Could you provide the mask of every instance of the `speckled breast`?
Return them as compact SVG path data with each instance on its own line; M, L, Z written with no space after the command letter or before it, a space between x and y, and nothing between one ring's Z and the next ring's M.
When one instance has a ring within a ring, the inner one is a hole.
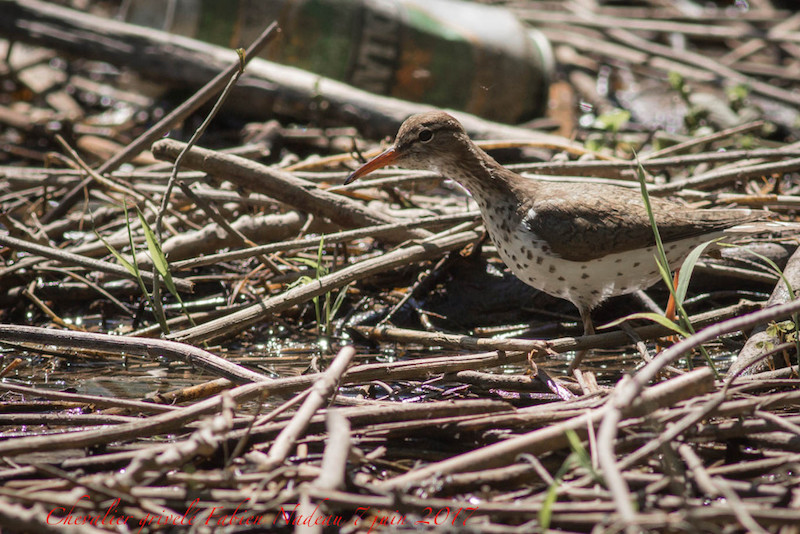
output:
M569 300L577 306L590 309L609 297L625 294L649 287L661 279L655 258L655 246L612 254L585 261L573 261L560 258L551 251L547 243L523 224L511 206L494 206L490 211L481 206L485 226L501 258L516 276L528 284L551 295ZM700 238L685 239L665 244L665 249L672 268L677 267L695 246L716 236L704 236Z

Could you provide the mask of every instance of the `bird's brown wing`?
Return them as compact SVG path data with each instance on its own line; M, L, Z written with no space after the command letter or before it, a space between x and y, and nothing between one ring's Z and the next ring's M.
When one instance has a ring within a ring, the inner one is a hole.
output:
M540 239L546 241L554 253L567 260L586 261L610 254L655 245L655 238L639 191L613 186L539 183L534 194L526 195L527 200L520 207L524 225ZM666 243L682 239L710 234L756 218L748 210L725 209L707 210L692 210L670 201L652 198L651 202L662 241Z

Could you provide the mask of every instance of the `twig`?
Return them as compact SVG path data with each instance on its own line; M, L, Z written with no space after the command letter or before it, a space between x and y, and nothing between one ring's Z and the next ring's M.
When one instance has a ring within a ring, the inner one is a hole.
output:
M91 395L70 393L30 387L0 382L0 390L9 391L26 395L34 395L42 398L57 399L62 401L71 402L78 404L90 404L99 407L115 407L124 408L147 413L154 412L158 413L173 411L176 407L167 405L124 399L117 399Z
M176 262L171 266L176 269L190 269L206 265L211 265L223 262L249 258L257 255L290 250L298 250L318 247L321 237L328 244L340 243L367 237L377 238L395 233L399 229L426 228L432 228L449 224L472 220L479 216L479 212L468 212L461 214L448 215L427 217L412 221L366 227L327 234L320 237L311 237L276 243L216 254L212 254Z
M268 377L235 364L225 359L193 346L165 340L117 336L95 333L66 331L0 323L0 341L54 345L65 347L94 350L100 350L122 354L132 354L156 358L165 356L183 361L231 379L242 382L271 380Z
M170 335L171 339L187 342L209 341L234 334L241 331L270 314L278 313L290 307L346 285L356 280L406 264L435 256L465 245L478 237L476 232L463 232L457 235L440 238L434 237L419 244L406 247L390 252L379 257L366 260L344 268L339 271L323 276L307 284L290 289L279 295L265 299L228 316Z
M614 401L609 404L609 408L603 415L598 436L598 450L604 475L608 483L614 486L612 492L626 526L632 526L636 515L631 502L631 497L626 485L620 474L613 452L613 446L623 411L634 401L636 397L657 374L666 366L674 362L686 352L723 334L744 329L772 320L785 317L800 311L800 300L792 302L721 322L708 327L685 339L661 353L630 379L620 383L615 390Z
M190 98L167 115L132 142L123 150L107 161L97 169L97 173L101 174L115 170L124 163L131 160L155 140L161 137L170 129L188 117L214 96L227 82L233 74L241 68L241 63L237 62L218 74ZM64 215L80 197L84 188L89 187L93 181L91 177L83 181L69 192L61 201L59 205L42 218L44 223L50 222ZM273 22L262 33L245 52L245 63L256 56L270 40L277 29L277 24Z
M564 431L571 430L581 435L585 435L587 425L595 425L605 418L610 406L605 404L598 408L588 410L583 414L569 419L557 425L553 425L524 434L439 462L432 463L403 475L386 480L376 485L380 490L386 490L404 487L409 484L422 481L429 477L469 470L479 465L483 468L508 464L519 454L523 452L535 454L568 446ZM633 410L644 405L649 407L666 399L665 405L670 405L678 401L677 396L686 395L686 399L697 392L692 389L685 386L690 383L710 383L711 373L706 369L700 369L649 388L650 400L645 403L629 403L625 410ZM676 389L675 384L681 384Z
M0 232L0 244L19 250L29 252L36 255L56 260L65 265L78 265L89 269L112 274L127 279L134 279L133 275L123 266L100 260L89 258L78 254L33 243L11 237ZM175 278L174 283L180 291L193 292L194 286L193 282ZM142 272L141 274L144 280L151 282L155 280L150 273Z
M346 227L354 227L378 224L389 224L397 222L382 212L365 207L360 203L347 198L324 191L315 184L296 177L288 173L236 156L228 155L206 149L196 147L185 153L186 166L196 170L202 170L216 176L222 176L242 187L263 193L297 208L315 215L329 218L333 221ZM164 138L153 145L152 150L156 157L167 160L175 158L184 148L183 143ZM429 237L430 233L423 230L398 231L398 235L401 239Z

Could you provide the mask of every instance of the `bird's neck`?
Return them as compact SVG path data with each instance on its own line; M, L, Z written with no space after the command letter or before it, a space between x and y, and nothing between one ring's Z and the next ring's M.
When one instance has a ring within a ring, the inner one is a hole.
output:
M528 187L527 180L500 165L496 160L474 144L470 143L467 150L461 154L460 160L453 171L451 177L467 188L482 208L485 203L495 204L506 202L516 203L521 191Z

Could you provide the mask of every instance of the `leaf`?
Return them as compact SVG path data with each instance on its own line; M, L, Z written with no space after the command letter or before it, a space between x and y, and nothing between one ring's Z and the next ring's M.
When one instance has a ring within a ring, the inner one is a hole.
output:
M298 257L291 257L290 260L304 265L314 270L316 274L317 278L324 275L328 274L328 268L322 265L316 260L308 258Z
M772 322L766 327L765 331L767 335L771 338L775 338L779 336L780 329L776 323Z
M678 90L682 90L684 85L684 79L682 75L676 71L668 71L668 79L670 86L674 89Z
M139 269L135 259L135 246L130 226L130 222L128 216L127 205L123 201L124 216L129 238L129 243L132 253L132 258L133 262L129 262L108 243L95 231L95 233L103 242L110 251L125 268L134 276L138 279L141 278Z
M123 202L124 219L127 229L129 241L132 253L132 262L128 261L108 243L95 231L95 233L103 242L109 250L117 259L135 278L144 297L151 305L155 309L153 301L149 293L142 277L141 272L136 261L136 250L127 209L127 204Z
M138 273L139 269L136 260L136 249L135 245L127 207L127 200L124 200L122 205L124 213L125 222L127 230L129 241L129 245L132 252L132 258L135 265Z
M685 337L689 337L690 334L676 323L662 315L657 313L647 312L641 312L628 315L605 325L597 327L599 329L611 328L629 320L640 319L646 319L657 323Z
M291 289L300 286L305 285L314 281L314 279L306 275L301 276L293 282L287 285L287 289Z
M240 61L239 68L239 72L240 74L244 72L246 64L246 50L243 48L238 48L235 50L238 56Z
M732 103L741 103L746 100L750 93L750 88L746 85L741 83L727 89L726 93L728 100Z
M760 350L765 351L770 351L774 348L774 344L772 342L766 341L758 341L760 342L756 342L755 346Z
M630 111L619 109L614 109L614 110L601 114L595 121L595 126L600 129L616 133L620 131L630 119L631 115Z
M302 264L313 269L317 269L318 265L317 261L312 259L300 257L292 257L290 260Z
M146 243L148 247L148 251L155 266L158 272L163 276L164 272L168 271L163 253L158 245L157 239L152 229L147 222L142 212L137 208L137 215L144 231Z
M646 178L644 169L634 151L637 165L637 174L646 211L653 230L657 251L657 262L659 270L672 296L675 300L676 309L684 328L682 329L673 322L657 314L653 314L650 319L678 332L685 337L695 333L682 303L676 297L676 292L670 272L669 265L661 237L655 220L646 185ZM712 360L705 348L701 344L700 349L716 379L719 375ZM690 366L692 360L688 360ZM800 345L797 350L800 352Z

